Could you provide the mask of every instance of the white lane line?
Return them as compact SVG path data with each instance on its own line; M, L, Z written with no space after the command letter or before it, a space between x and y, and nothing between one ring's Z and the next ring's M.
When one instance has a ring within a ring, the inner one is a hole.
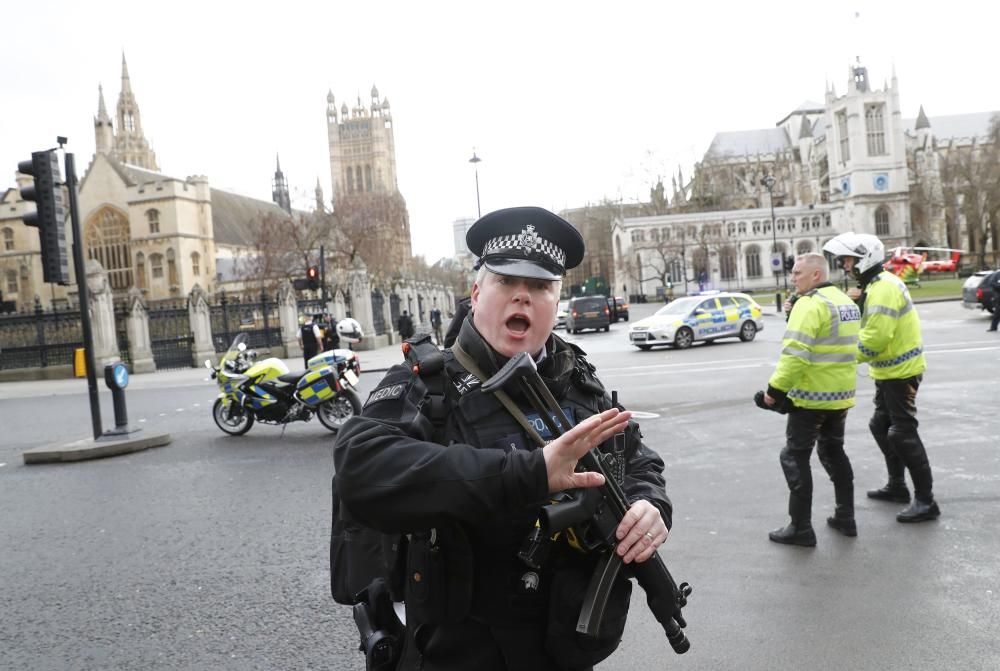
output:
M1000 349L1000 346L994 346L990 347L977 347L959 348L951 349L931 350L926 353L933 354L963 353L966 352L989 351Z
M176 412L183 412L184 410L184 408L178 408L177 407Z
M686 370L646 370L639 372L622 373L617 370L610 370L601 374L602 378L634 377L656 375L672 375L676 374L689 375L694 372L698 373L724 371L752 368L758 368L774 364L761 362L761 363L714 367L700 368L696 371Z
M160 418L161 417L163 417L167 414L165 413L159 413Z
M147 420L144 418L142 418L137 421L140 423L145 423Z
M633 419L650 419L659 418L660 416L658 413L641 411L635 411L631 411Z
M193 403L193 407L200 407L200 403Z
M5 463L0 463L0 467L3 467L7 464Z
M744 362L748 363L752 362L756 364L765 363L774 363L774 360L761 358L749 358L745 359L737 359L697 361L674 363L667 363L661 364L651 363L647 365L622 367L616 368L617 371L638 370L648 370L651 368L672 368L691 367L708 365L729 364Z

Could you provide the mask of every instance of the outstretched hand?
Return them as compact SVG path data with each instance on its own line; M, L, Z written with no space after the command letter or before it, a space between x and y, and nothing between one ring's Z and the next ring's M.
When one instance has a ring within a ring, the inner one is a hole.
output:
M613 408L585 420L542 448L548 475L548 486L550 492L576 488L595 487L604 485L604 476L593 472L576 472L575 468L580 458L589 451L617 433L624 431L633 413Z

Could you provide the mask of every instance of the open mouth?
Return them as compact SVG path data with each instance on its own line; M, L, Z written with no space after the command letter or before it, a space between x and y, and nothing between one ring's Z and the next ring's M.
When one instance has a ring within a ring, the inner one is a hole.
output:
M522 314L515 314L508 318L505 323L508 330L515 335L524 335L530 327L530 319L526 316Z

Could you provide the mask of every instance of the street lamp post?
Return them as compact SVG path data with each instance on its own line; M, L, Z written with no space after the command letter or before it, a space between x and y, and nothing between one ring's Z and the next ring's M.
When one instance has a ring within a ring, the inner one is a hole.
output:
M776 304L776 311L780 313L783 307L782 302L782 294L780 288L778 277L778 271L783 269L783 258L781 268L774 268L773 255L778 253L773 198L773 188L776 181L772 175L768 174L762 181L769 193L770 209L771 213L772 247L772 268L775 274Z
M477 204L477 217L481 219L481 212L479 188L478 173L478 163L482 161L477 155L474 148L472 159L471 157L468 161L474 165L476 190Z

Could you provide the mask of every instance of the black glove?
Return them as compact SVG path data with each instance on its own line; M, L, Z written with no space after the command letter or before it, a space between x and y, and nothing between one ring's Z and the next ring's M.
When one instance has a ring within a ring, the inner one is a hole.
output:
M765 393L764 391L757 391L754 396L754 401L757 406L762 409L776 412L780 414L787 414L789 407L789 403L787 398L776 399L774 405L770 406L767 405L764 399Z

